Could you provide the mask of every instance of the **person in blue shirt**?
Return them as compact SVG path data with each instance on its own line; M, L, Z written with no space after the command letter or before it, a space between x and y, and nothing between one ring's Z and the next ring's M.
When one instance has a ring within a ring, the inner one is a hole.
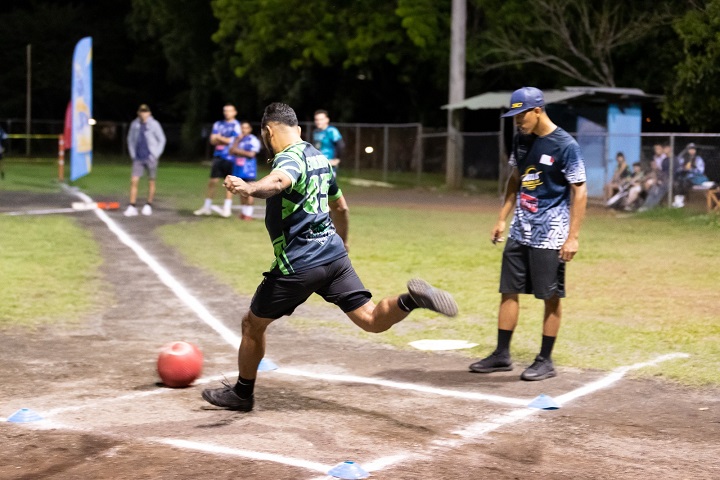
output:
M226 382L222 387L205 389L201 397L210 404L232 410L248 412L253 409L254 401L253 393L258 366L265 353L266 328L276 319L290 314L314 293L341 308L352 322L364 330L377 333L387 330L404 319L416 308L424 308L449 316L457 315L457 305L449 293L435 288L420 279L412 279L407 284L408 292L383 299L376 305L351 264L346 248L348 220L347 203L333 176L328 158L309 143L302 140L296 114L288 104L274 103L266 107L262 121L261 132L265 147L272 159L272 171L256 182L248 182L236 177L227 177L224 184L227 190L245 197L266 198L265 224L274 250L274 261L258 287L242 320L242 337L238 355L239 376L235 386ZM330 210L335 212L335 222L329 217Z
M199 209L194 211L194 216L211 215L213 211L226 218L231 217L232 194L226 192L224 205L222 209L211 204L214 196L217 184L220 180L232 174L235 158L230 152L230 147L234 141L241 133L240 124L236 119L237 111L234 105L226 104L223 108L224 120L214 122L209 141L214 147L213 160L207 190L207 194L203 206Z
M333 169L333 174L336 176L345 146L342 136L337 128L329 125L330 119L327 110L317 110L314 115L314 120L316 128L313 132L313 146L328 158Z
M257 162L256 157L261 148L260 142L256 136L252 134L252 125L248 122L241 122L241 136L236 138L230 149L230 153L235 156L235 164L232 175L246 181L255 181L257 176ZM254 205L254 201L253 197L241 197L241 210L240 219L248 221L253 220Z
M511 97L511 108L503 117L513 117L517 129L509 161L511 172L506 189L505 200L491 234L493 244L502 241L508 215L514 210L509 237L503 253L500 283L501 300L498 318L498 340L496 350L489 356L470 365L470 370L479 373L513 370L509 348L511 337L519 318L519 294L531 294L544 301L543 335L540 353L520 377L524 380L541 380L556 376L551 354L561 324L561 298L565 297L565 268L578 252L580 227L585 214L587 199L585 166L578 143L565 131L553 123L546 113L543 93L538 88L524 87L514 92Z

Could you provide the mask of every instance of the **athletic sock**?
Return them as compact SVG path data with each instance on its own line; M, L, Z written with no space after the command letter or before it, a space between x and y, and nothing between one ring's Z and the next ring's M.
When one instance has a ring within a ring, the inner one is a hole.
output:
M212 199L208 198L206 198L204 202L204 204L203 208L208 209L210 209L212 205Z
M542 344L540 354L540 356L546 359L550 359L551 357L552 351L556 337L549 336L543 335L542 338Z
M232 207L232 199L225 199L224 204L224 209L226 210L230 210Z
M236 384L232 390L242 399L247 399L252 397L254 389L255 379L249 380L243 378L239 376Z
M417 303L413 300L409 293L399 295L397 303L400 309L406 312L410 312L415 309L419 307Z
M253 214L253 207L248 205L243 205L241 211L242 209L242 215L249 217L251 217Z
M511 338L513 334L513 330L508 330L498 329L497 342L497 347L495 353L509 356L509 350Z

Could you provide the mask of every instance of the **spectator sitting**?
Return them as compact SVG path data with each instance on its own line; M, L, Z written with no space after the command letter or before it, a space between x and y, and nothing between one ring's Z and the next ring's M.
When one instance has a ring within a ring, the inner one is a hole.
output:
M667 157L667 155L664 151L663 145L658 143L653 146L654 152L652 163L651 167L655 168L662 171L663 163Z
M645 186L647 181L646 174L643 170L641 164L638 162L633 164L632 170L633 172L631 177L627 179L628 193L624 203L624 209L627 211L634 211L638 206L638 201L641 200L641 194L646 193Z
M704 175L705 167L705 162L697 153L697 149L695 143L689 143L683 151L678 157L678 165L675 174L675 185L677 194L674 199L673 203L673 207L680 208L684 207L685 201L685 197L689 192L693 185L700 185L709 179Z
M629 178L632 174L631 170L627 163L624 155L621 151L616 154L616 163L617 161L616 169L611 180L605 185L604 190L605 200L607 201L617 193L624 181Z

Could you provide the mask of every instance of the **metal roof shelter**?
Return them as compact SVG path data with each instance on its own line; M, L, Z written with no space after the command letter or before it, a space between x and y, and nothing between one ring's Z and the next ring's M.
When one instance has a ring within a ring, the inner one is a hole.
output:
M562 90L543 90L545 104L563 103L568 100L575 99L606 104L618 101L627 102L649 100L655 100L661 97L649 95L640 89L607 87L566 87ZM506 110L510 108L509 102L512 91L495 91L467 98L460 102L444 105L440 108L447 110L453 110L466 108L472 110L493 109Z
M629 159L640 158L641 149L642 103L658 100L662 97L647 94L640 89L630 88L578 86L565 88L560 90L543 90L546 105L555 104L568 105L564 112L572 112L572 127L577 133L577 139L584 153L588 183L588 191L591 196L602 196L602 185L607 181L610 169L614 163L610 155L622 150ZM440 108L451 111L463 109L476 110L498 110L502 112L510 108L511 91L495 91L467 98L463 101L444 105ZM501 173L505 156L504 147L505 127L506 122L500 117L500 145L499 166Z

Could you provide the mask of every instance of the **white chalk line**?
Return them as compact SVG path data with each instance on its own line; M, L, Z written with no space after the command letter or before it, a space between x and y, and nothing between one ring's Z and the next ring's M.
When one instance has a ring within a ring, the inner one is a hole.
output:
M38 215L58 214L65 213L76 213L80 211L72 208L60 208L56 209L41 209L21 211L17 211L5 212L1 215L10 216L15 216Z
M232 346L238 348L240 339L236 334L228 329L215 317L142 247L123 230L103 210L95 210L96 214L120 240L124 244L133 250L158 276L166 285L204 321ZM465 440L435 440L435 448L453 448L491 432L503 426L518 422L539 412L539 410L530 408L514 411L487 421L475 423L452 433L463 438ZM651 361L618 368L608 376L560 396L555 399L561 405L609 386L620 380L627 372L654 365L663 361L679 358L685 358L690 355L680 353L662 355ZM402 386L404 390L424 390L426 394L442 392L450 397L472 392L461 392L377 379L344 375L317 374L293 369L277 369L278 373L322 379L332 381L337 377L342 377L344 382L351 381L395 388ZM382 463L383 468L397 464L411 455L399 454L388 458L398 460L387 460ZM516 402L521 401L525 407L528 401L482 394L483 398L488 401L488 397L495 397L504 403L508 400L519 406ZM254 452L268 459L275 458L285 461L296 461L286 457ZM93 199L81 192L73 192L85 202L91 203ZM314 462L307 462L308 465L320 466ZM175 446L188 441L180 440ZM198 442L188 442L193 445Z
M235 349L239 348L240 338L207 310L205 306L173 277L166 269L102 210L98 209L94 212L119 239L122 243L132 249L141 260L147 264L173 293L189 307ZM464 392L387 380L348 375L340 375L322 374L287 368L282 368L275 371L284 374L330 381L370 384L405 390L411 390L419 392L458 398L487 401L496 403L520 406L525 406L530 400L471 392ZM92 198L81 192L67 189L85 202L92 203Z
M402 390L406 390L429 394L444 396L469 400L478 400L523 407L527 405L531 400L493 395L476 392L470 392L446 389L411 383L399 382L378 378L364 377L352 375L327 374L308 372L291 368L280 367L273 372L299 377L303 377L334 382L356 383L379 386Z
M218 319L209 312L205 306L178 281L151 255L102 210L94 209L95 213L118 238L121 242L131 249L143 262L147 264L150 268L168 288L209 326L214 330L228 343L237 349L240 343L240 337L227 327ZM67 190L85 202L92 203L93 199L82 192L63 186Z
M316 472L325 473L332 468L332 465L326 465L319 463L277 454L258 452L248 450L231 448L213 444L197 442L180 439L171 439L157 438L149 440L188 450L202 451L209 453L234 456L255 460L271 462L291 466L298 467Z
M434 448L455 448L472 441L504 426L522 421L543 410L533 408L528 408L499 415L488 420L474 423L451 433L461 438L441 439L432 441ZM682 358L688 358L689 354L681 353L672 353L659 356L652 360L627 366L618 367L605 377L554 398L557 403L562 406L572 401L609 387L624 377L628 372L659 364L666 361Z

